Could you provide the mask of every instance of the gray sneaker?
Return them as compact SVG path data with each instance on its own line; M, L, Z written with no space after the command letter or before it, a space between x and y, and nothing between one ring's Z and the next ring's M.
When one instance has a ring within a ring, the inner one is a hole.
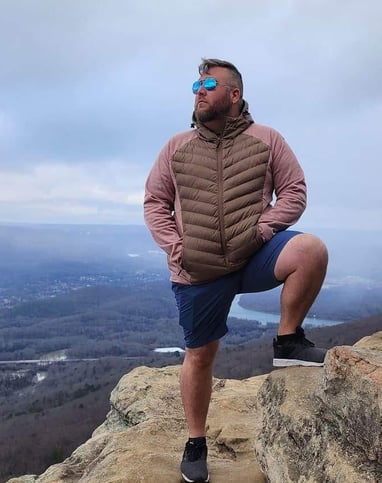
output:
M209 482L209 477L207 465L207 447L205 443L201 444L196 444L193 442L188 441L185 446L183 457L181 464L181 471L184 481L188 483L205 483Z
M297 327L296 332L281 343L276 339L273 340L274 355L273 364L274 367L303 366L323 366L325 357L327 350L315 347L314 343L306 339L304 331L301 327Z

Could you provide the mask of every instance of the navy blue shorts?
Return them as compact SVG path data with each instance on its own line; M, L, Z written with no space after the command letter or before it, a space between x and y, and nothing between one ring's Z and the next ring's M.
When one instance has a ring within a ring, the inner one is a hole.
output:
M172 288L174 292L179 313L179 323L183 327L186 348L195 348L203 346L215 340L219 339L227 333L227 319L233 299L238 294L259 292L269 290L283 283L275 278L274 270L279 254L289 240L301 232L287 230L279 232L257 252L241 270L226 275L210 282L196 285L188 285L177 283L172 283Z

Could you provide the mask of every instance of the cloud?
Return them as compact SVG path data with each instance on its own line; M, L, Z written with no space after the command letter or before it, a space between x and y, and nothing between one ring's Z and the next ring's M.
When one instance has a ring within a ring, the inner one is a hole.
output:
M92 220L111 218L125 219L127 207L135 212L134 219L141 219L141 198L145 176L163 144L175 133L188 129L193 105L192 82L197 76L197 66L202 56L226 58L237 64L244 77L246 98L256 121L276 128L284 135L298 156L307 174L312 213L327 206L328 223L344 209L352 210L355 204L362 210L381 204L379 181L382 174L378 156L382 93L382 32L380 25L382 2L374 0L361 4L355 0L330 0L265 2L258 0L199 0L184 3L173 0L136 2L121 0L98 2L91 0L39 1L3 0L0 21L0 154L1 160L0 219L33 215L33 206L43 221L44 202L51 221L55 209L58 219L85 218L88 209Z
M23 206L27 206L28 219L41 220L46 216L57 221L70 219L74 222L80 222L86 217L97 218L99 222L107 223L114 222L124 223L133 216L135 222L143 222L140 214L143 201L143 186L146 172L139 166L121 161L110 160L94 165L90 162L82 162L75 165L52 162L37 165L23 171L4 171L0 172L2 187L0 194L0 216L10 221L9 215L13 215L12 221L23 221L15 216L15 212Z
M52 200L56 198L77 199L88 199L92 201L105 201L132 204L142 203L142 186L144 178L144 173L139 167L119 161L108 161L94 166L90 163L79 163L75 166L55 163L36 165L31 169L20 172L1 172L0 175L3 182L3 188L0 194L0 201L14 201L19 200L28 202L38 199Z

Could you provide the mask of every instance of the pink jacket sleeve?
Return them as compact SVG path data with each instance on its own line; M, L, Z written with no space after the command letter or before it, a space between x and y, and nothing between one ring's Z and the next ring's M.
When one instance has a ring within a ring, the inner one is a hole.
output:
M269 130L270 135L271 157L268 167L263 194L264 210L259 220L259 230L265 242L271 239L276 232L284 230L297 222L304 211L306 206L307 192L305 180L303 171L293 152L282 136L276 130ZM273 192L276 200L272 203Z
M161 151L150 172L146 182L144 204L144 215L145 221L155 241L168 255L169 266L170 270L176 272L180 270L180 263L182 248L182 238L180 234L174 217L175 195L175 187L170 165L172 152L169 141Z

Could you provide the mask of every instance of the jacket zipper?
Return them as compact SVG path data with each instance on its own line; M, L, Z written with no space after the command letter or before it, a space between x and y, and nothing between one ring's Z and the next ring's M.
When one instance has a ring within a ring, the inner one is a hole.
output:
M227 255L227 251L226 240L224 219L223 196L224 191L223 188L223 183L222 148L222 143L221 137L218 141L216 148L217 154L217 159L218 181L218 205L219 221L220 233L221 245L224 258L225 265L229 264Z

